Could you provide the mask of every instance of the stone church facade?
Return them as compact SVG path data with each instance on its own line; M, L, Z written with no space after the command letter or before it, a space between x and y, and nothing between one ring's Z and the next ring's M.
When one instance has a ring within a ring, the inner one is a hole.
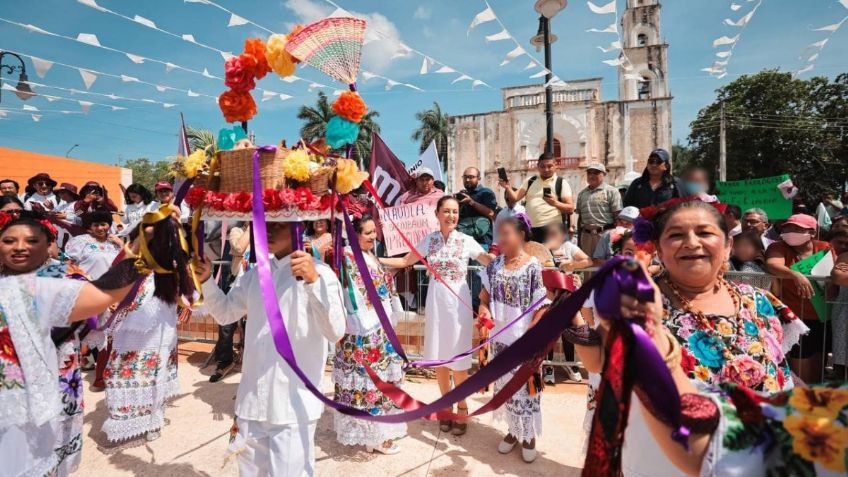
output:
M575 194L585 186L585 167L592 162L604 163L608 169L607 182L611 184L621 182L628 171L642 172L651 150L661 147L671 152L671 97L668 87L667 43L661 38L660 21L661 6L657 0L627 0L627 7L621 18L623 64L618 66L618 100L602 100L601 78L566 81L567 85L553 87L554 155L558 160L559 175L565 177ZM450 117L452 132L448 146L449 177L454 191L462 188L461 174L466 167L473 166L483 171L485 184L494 188L497 181L497 168L506 167L514 186L534 171L536 158L545 150L545 92L542 84L502 88L503 110ZM498 190L499 202L503 195Z

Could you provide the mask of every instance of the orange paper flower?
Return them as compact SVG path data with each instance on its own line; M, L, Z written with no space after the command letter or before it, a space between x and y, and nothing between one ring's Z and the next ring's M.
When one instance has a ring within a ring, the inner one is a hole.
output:
M219 106L227 122L238 122L250 120L257 112L256 104L252 96L249 92L240 92L229 90L219 96L218 100Z
M253 75L256 79L261 79L272 70L265 57L266 45L260 38L252 38L245 41L243 56L251 56L254 60L250 64Z
M360 96L356 92L348 91L341 94L332 105L334 112L339 116L354 123L359 123L368 110L366 105Z

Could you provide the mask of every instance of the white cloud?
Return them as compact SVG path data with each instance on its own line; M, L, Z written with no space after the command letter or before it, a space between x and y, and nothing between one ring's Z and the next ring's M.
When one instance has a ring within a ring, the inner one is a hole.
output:
M394 58L411 56L412 52L404 52L401 46L400 35L396 26L381 13L370 13L366 14L355 12L349 12L353 16L365 19L367 23L366 40L367 44L363 48L362 61L364 69L379 73L385 73ZM331 15L336 11L333 7L323 2L312 0L287 0L283 3L288 9L292 10L301 22L312 22Z
M420 19L425 20L430 18L432 12L428 8L423 5L419 5L416 9L413 16L416 19Z

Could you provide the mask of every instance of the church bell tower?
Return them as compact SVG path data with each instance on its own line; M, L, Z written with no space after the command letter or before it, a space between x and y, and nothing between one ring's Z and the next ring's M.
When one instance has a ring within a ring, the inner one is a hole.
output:
M619 81L619 99L627 101L669 97L667 78L668 69L667 54L668 46L661 37L661 25L660 18L661 6L657 0L626 0L627 7L621 19L623 56L627 59L618 69Z

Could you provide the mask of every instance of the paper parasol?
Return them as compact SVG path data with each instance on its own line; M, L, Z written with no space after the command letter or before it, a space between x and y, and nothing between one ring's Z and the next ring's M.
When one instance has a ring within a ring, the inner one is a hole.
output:
M289 38L285 48L290 54L301 61L310 65L345 84L354 84L359 71L362 45L364 40L366 21L361 19L350 17L330 17L308 25L296 34Z

